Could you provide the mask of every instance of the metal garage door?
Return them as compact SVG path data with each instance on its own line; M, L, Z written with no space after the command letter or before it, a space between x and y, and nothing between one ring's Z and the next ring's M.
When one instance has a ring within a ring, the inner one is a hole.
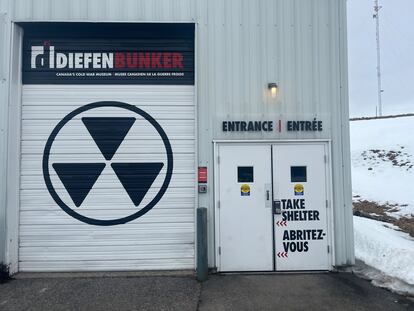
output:
M131 72L136 73L133 82L115 84L113 80L94 81L87 67L75 69L69 67L60 70L60 78L49 74L55 70L24 73L22 109L20 215L19 242L19 271L85 271L163 269L194 269L195 146L195 100L193 78L190 83L174 83L175 70L153 70L161 78L151 80L139 78L137 74L148 75L151 70L127 70L113 79L131 79ZM47 42L46 50L58 50L55 41ZM40 67L44 66L44 59L37 63L32 52L30 60ZM82 85L76 84L77 74L84 72ZM88 57L85 53L80 56L85 65ZM56 65L59 57L56 53L47 60L53 57ZM59 83L54 84L53 79L61 79ZM74 72L70 79L66 72ZM91 53L90 64L95 56ZM70 55L66 54L68 64ZM84 83L90 79L92 84Z

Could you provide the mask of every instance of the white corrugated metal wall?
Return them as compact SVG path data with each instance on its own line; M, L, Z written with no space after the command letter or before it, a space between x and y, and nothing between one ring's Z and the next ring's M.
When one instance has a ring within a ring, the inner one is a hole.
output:
M347 97L346 39L345 0L233 0L227 1L213 0L209 1L199 0L174 1L170 0L148 1L122 1L122 6L118 0L79 0L75 1L59 0L14 0L13 5L13 21L70 21L195 22L197 26L197 101L199 120L199 165L208 165L211 182L212 162L211 140L221 138L228 138L220 132L219 122L224 119L235 119L239 116L248 114L253 118L287 118L291 119L316 117L325 123L323 134L277 134L270 138L331 138L333 142L333 174L335 219L336 265L352 264L353 260L352 222L350 200L351 195L348 130ZM280 86L280 92L275 102L267 97L266 86L267 82L277 82ZM209 207L211 221L213 210L213 195L211 191L208 195L199 195L200 205ZM214 265L213 241L210 237L210 265ZM232 135L232 139L247 138L242 135ZM249 138L270 137L252 134ZM214 223L210 221L210 232L214 232Z
M11 31L9 2L2 0L0 2L0 177L0 256L0 263L7 262L6 253L6 200L7 182L6 175L7 167L7 158L6 154L7 147L8 125L8 117L9 89L10 85L9 78L10 54L10 37Z

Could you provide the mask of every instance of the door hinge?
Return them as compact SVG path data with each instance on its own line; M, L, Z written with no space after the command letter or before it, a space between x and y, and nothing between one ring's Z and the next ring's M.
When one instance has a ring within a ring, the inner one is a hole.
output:
M329 206L328 200L326 200L326 208L330 207Z
M218 254L221 255L221 247L219 245L218 250Z
M327 155L324 155L324 162L327 163Z
M217 159L217 163L220 164L220 156L218 156Z
M330 253L330 246L328 244L327 248L327 252Z
M217 203L217 207L220 208L220 204L221 205L219 200Z

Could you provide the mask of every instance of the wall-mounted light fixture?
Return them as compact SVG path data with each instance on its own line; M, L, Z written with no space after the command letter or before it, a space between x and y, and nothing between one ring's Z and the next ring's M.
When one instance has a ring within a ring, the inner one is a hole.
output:
M268 83L268 88L270 91L272 99L273 98L275 98L278 90L278 85L275 83Z

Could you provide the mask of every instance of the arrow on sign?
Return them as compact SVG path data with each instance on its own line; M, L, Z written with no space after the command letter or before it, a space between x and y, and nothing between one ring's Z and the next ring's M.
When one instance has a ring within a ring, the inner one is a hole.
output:
M288 253L286 252L278 252L277 255L279 258L288 258Z
M285 221L277 221L276 224L278 226L285 226L286 227L287 226L287 222Z

